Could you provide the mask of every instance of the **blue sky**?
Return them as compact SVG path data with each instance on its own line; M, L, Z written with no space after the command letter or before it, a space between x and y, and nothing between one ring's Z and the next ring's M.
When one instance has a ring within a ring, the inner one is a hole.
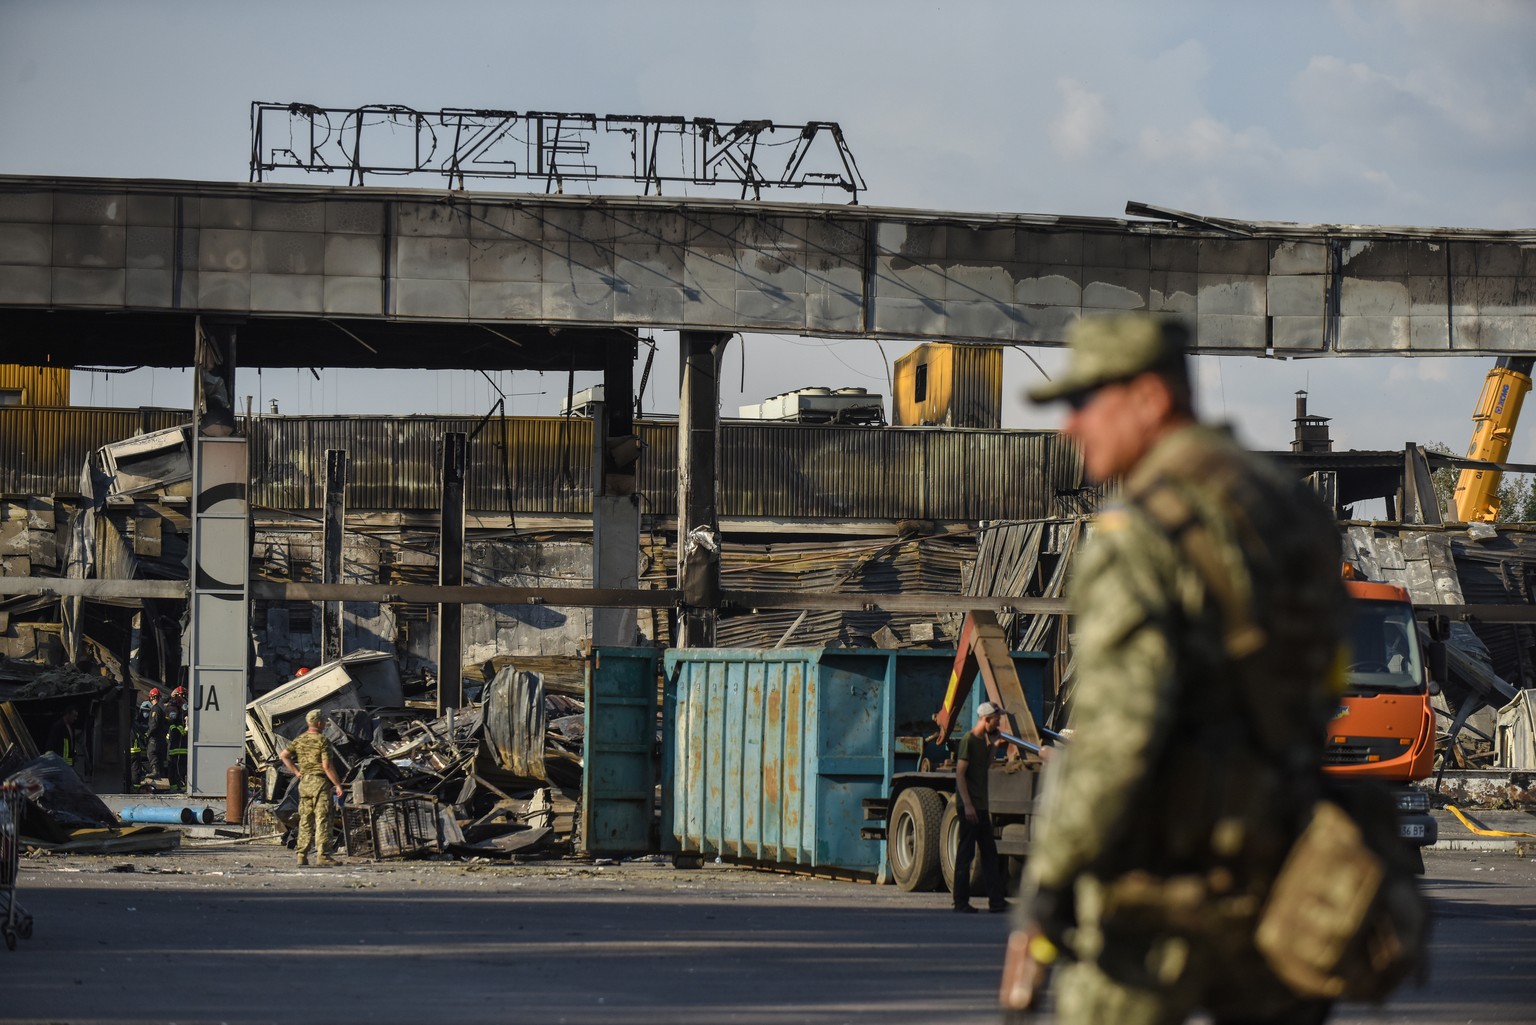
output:
M1293 2L837 2L458 3L124 2L0 0L0 173L247 180L250 101L560 110L841 122L869 186L867 204L966 211L1121 216L1128 199L1209 214L1265 220L1493 228L1536 228L1536 5L1519 0L1297 0ZM1410 440L1466 446L1479 385L1491 361L1480 358L1280 360L1201 358L1202 404L1263 448L1287 444L1296 389L1308 388L1313 412L1333 417L1339 447L1392 449ZM430 391L402 374L324 371L244 374L240 392L278 400L284 412L483 412L491 389L481 378L441 374ZM753 336L726 357L724 410L807 384L887 389L885 364L906 346ZM190 400L190 376L173 370L124 376L76 375L75 401L182 405ZM522 372L499 379L517 413L554 413L566 382ZM1005 357L1007 426L1051 425L1055 413L1029 409L1016 395L1039 376L1022 352ZM674 410L675 344L664 333L647 407ZM1536 428L1517 437L1514 458L1536 463ZM1049 370L1060 353L1033 353Z

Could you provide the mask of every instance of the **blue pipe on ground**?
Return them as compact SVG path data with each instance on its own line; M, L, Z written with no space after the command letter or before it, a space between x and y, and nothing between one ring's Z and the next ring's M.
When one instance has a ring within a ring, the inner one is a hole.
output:
M124 807L117 813L120 820L126 823L160 823L192 825L197 824L213 824L215 817L212 808L195 809L186 807L179 808L170 806L150 805Z

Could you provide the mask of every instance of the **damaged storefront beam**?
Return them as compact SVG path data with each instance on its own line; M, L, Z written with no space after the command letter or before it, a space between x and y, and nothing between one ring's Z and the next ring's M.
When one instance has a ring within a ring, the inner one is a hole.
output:
M335 584L252 580L250 587L251 598L266 601L320 602L331 601L424 604L525 604L596 608L669 608L681 602L681 592L675 589L617 589L415 585ZM847 611L876 608L892 612L1011 610L1026 614L1063 614L1068 610L1065 599L913 593L900 594L783 592L723 590L722 606L730 610L771 609L801 609ZM49 595L115 598L186 598L188 586L182 581L112 580L77 580L65 578L0 577L0 595ZM1536 621L1536 606L1436 606L1457 618L1467 615L1488 621L1511 621L1509 615Z
M184 581L119 579L79 579L29 576L25 577L0 577L0 596L21 595L66 596L92 598L146 598L185 599L188 595L188 583Z
M275 601L346 601L421 604L532 604L600 608L665 608L678 604L682 594L674 589L523 588L519 587L348 584L340 585L262 581L252 583L253 598ZM721 593L723 608L739 611L757 609L800 609L853 611L869 608L909 612L988 610L1011 610L1027 614L1065 614L1068 602L1063 598L958 595L945 593L909 593L901 594L726 590Z

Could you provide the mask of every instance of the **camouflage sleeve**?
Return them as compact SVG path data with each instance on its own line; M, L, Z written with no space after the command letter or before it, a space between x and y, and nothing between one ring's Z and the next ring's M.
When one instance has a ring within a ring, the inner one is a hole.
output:
M1173 720L1174 658L1170 624L1176 601L1177 562L1166 538L1138 517L1120 508L1101 514L1073 584L1073 606L1078 615L1075 646L1077 665L1070 724L1073 734L1062 757L1054 758L1047 773L1045 805L1035 830L1025 880L1034 888L1062 888L1102 856L1120 835L1131 813L1138 789L1153 767Z

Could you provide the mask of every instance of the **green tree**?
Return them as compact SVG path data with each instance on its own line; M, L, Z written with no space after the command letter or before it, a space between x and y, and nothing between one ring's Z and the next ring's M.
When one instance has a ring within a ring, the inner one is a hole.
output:
M1499 523L1536 522L1536 483L1529 474L1502 474L1497 493L1501 503L1496 519ZM1442 509L1450 516L1454 516L1454 494L1460 471L1452 467L1442 467L1432 472L1431 479ZM1424 445L1425 451L1454 456L1461 455L1442 442L1435 442Z

